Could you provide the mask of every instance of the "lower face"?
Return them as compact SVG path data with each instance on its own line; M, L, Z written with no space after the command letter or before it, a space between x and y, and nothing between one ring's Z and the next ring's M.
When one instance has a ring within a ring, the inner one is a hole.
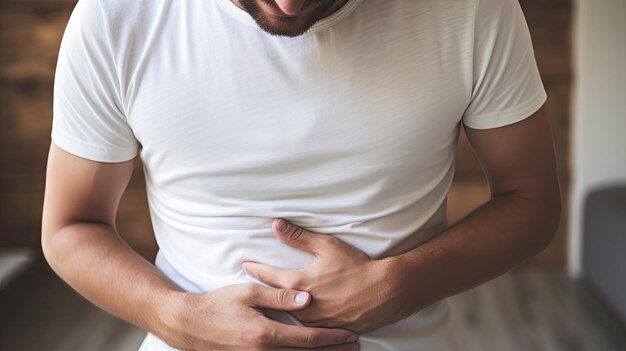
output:
M305 1L301 9L296 15L292 16L285 15L279 8L273 0L238 0L239 4L243 7L259 26L263 30L272 35L278 36L295 37L303 34L318 21L325 16L327 12L331 9L337 0L317 0Z

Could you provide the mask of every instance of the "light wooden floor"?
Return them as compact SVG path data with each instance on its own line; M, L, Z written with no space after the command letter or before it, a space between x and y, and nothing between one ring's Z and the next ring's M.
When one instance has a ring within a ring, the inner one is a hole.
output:
M461 335L465 342L464 351L587 351L626 351L626 329L597 296L589 286L582 281L573 281L566 276L564 271L560 269L520 267L487 283L450 298L452 310L460 320L465 335Z
M564 272L558 269L520 267L492 281L451 298L453 313L464 325L464 351L626 351L626 330L599 300L584 283L567 279ZM0 350L5 351L74 351L136 351L145 334L143 331L100 310L72 290L53 273L46 265L39 262L13 281L10 285L0 292Z

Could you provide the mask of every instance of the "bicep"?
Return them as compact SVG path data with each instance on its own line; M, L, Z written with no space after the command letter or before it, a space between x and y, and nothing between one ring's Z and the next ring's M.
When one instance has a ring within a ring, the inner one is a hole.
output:
M492 129L475 129L464 126L469 141L486 175L490 188L492 197L507 194L514 194L527 197L540 198L559 198L559 190L555 155L550 126L546 115L545 108L542 107L531 116L519 122Z
M79 222L96 222L114 226L115 216L119 202L132 174L134 166L134 159L122 162L111 163L97 162L76 156L51 143L48 157L42 221L42 239L53 234L61 228L69 224Z

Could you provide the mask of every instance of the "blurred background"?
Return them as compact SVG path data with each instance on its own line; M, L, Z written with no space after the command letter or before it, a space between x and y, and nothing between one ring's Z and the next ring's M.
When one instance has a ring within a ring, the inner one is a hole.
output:
M451 298L467 340L463 350L626 350L626 0L520 0L530 28L538 63L548 95L546 106L553 130L563 196L563 215L557 236L547 249L500 277ZM136 350L146 332L103 312L76 293L50 270L43 257L40 244L40 232L46 161L50 141L53 78L60 40L76 0L0 0L0 230L0 350ZM156 251L145 195L142 167L138 159L135 172L121 203L117 220L120 234L140 254L153 262ZM456 177L448 198L449 221L453 223L490 198L484 175L463 135L458 149Z

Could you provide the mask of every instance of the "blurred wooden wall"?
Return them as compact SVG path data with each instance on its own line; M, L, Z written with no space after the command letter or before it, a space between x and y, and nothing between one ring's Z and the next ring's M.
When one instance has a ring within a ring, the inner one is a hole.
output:
M573 10L571 0L520 0L530 29L538 65L548 97L545 107L549 116L555 144L562 195L563 207L560 227L556 237L548 248L528 262L528 264L547 264L565 266L567 253L567 220L570 198L569 190L570 182L570 103L572 83L572 22ZM457 170L454 183L448 197L449 204L448 213L450 222L455 221L489 199L489 194L483 174L463 134L457 154Z
M0 246L28 245L40 249L40 232L46 161L50 140L53 78L61 37L76 0L0 0L0 96L2 107L0 118ZM569 137L570 133L571 43L570 39L572 10L571 0L520 0L530 27L536 54L548 96L547 109L553 129L559 163L565 215L569 196ZM152 259L156 251L145 195L141 161L137 160L133 177L123 198L118 215L118 226L120 233L130 245L145 257ZM489 195L483 173L463 135L457 157L457 169L455 181L449 195L449 217L451 223L459 219L476 207L488 200ZM548 249L527 263L564 265L566 256L566 218L564 216L557 236Z

